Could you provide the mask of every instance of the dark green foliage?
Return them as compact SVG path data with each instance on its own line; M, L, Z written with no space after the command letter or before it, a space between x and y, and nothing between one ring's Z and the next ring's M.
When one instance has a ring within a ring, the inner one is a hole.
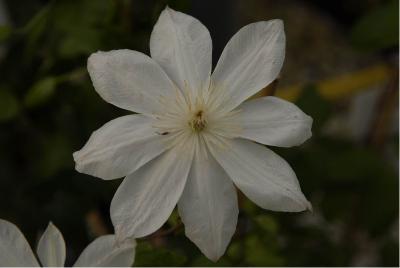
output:
M360 18L351 30L351 39L354 45L359 49L369 51L390 48L395 48L399 43L399 23L399 1L393 0L382 6L375 8Z
M185 256L178 252L167 248L156 248L152 246L146 242L142 242L137 245L136 252L135 266L144 266L142 267L151 266L182 266L186 263L187 259Z
M313 118L313 132L319 132L324 123L329 119L332 114L332 104L320 96L313 85L309 85L304 88L302 93L296 102L296 105L301 109L307 114Z
M19 110L19 105L18 101L14 95L6 89L4 89L6 88L0 89L0 121L7 121L13 118L18 114Z

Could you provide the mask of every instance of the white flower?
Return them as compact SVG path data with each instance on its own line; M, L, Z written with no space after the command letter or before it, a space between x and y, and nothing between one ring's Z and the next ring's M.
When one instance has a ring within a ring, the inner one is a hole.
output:
M86 247L74 265L75 267L88 266L92 267L115 266L131 266L134 260L136 244L134 240L127 240L122 244L117 246L115 243L115 235L105 235L96 239ZM0 219L0 266L3 267L23 267L27 266L32 267L38 267L39 263L27 241L17 226L5 220ZM41 237L36 251L42 266L64 267L66 252L65 243L61 232L50 222L47 228Z
M211 76L212 43L208 30L196 19L167 7L161 14L152 32L150 42L151 58L137 51L121 50L93 53L88 60L88 69L95 88L103 99L114 105L141 114L124 116L111 121L93 133L86 145L74 155L77 171L108 180L126 176L113 198L110 211L117 238L122 240L128 237L144 237L162 226L177 204L187 235L209 259L216 260L223 254L236 228L238 209L235 185L249 198L263 208L278 211L302 211L312 207L301 191L296 175L285 161L266 147L248 140L268 145L287 147L299 145L311 136L312 119L291 103L274 97L266 97L243 102L277 78L284 60L285 42L283 23L279 20L258 22L243 27L227 44Z

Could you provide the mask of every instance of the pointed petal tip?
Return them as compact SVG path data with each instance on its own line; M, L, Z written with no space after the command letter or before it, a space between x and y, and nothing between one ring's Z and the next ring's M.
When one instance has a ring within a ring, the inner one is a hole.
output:
M101 64L104 60L105 55L107 52L102 51L98 51L93 53L88 57L87 62L87 68L89 72L89 73L91 76L95 69L97 67L95 66L101 65Z
M311 203L307 200L307 199L303 194L303 201L302 199L301 203L302 208L297 211L292 211L295 212L305 212L310 211L308 212L313 212L313 208Z
M219 261L218 260L221 258L216 256L214 257L208 257L209 259L210 260L215 263Z
M199 249L204 256L208 259L214 263L217 263L219 260L224 254L226 250L227 249L220 251L222 250L205 249L199 248Z
M313 208L312 204L308 201L307 202L307 210L312 213L313 213Z
M283 27L284 25L284 21L281 19L274 19L274 21L278 24Z
M217 263L222 256L223 256L224 252L220 253L215 252L213 253L209 252L208 254L205 254L208 259L215 263Z
M62 234L58 228L54 225L52 221L49 222L38 243L36 251L40 261L44 266L64 266L66 254L66 248L64 238Z
M77 171L78 170L78 166L79 166L82 159L82 150L81 150L74 152L72 155L73 159L75 163L75 167Z
M92 64L95 59L95 57L99 56L101 52L102 51L97 51L91 54L90 55L87 60L87 64L88 66Z
M108 174L100 174L94 171L87 168L87 166L88 162L83 159L81 151L76 151L78 152L73 153L73 157L75 164L75 170L80 173L92 176L104 180L108 180L119 179L123 177L123 175L117 176L112 175Z
M78 164L80 151L77 151L73 153L72 156L74 161L76 165Z
M177 12L173 9L168 5L167 4L163 11L160 13L160 18L162 14L167 13L169 15L171 15L171 13Z
M56 227L53 223L52 221L49 221L47 228L51 227L52 228L56 228Z
M282 19L273 19L266 22L274 23L273 24L273 25L279 28L285 29L284 28L284 23Z
M80 165L80 160L77 155L73 154L73 156L75 164L75 170L80 173L84 173L83 170L83 168L81 164Z
M116 50L105 51L99 50L97 52L91 53L87 60L87 67L88 69L93 67L96 65L101 64L110 53L112 53L116 51ZM126 49L122 49L120 50L124 50Z
M46 228L45 232L48 231L55 231L61 234L61 233L55 224L51 221L50 220Z
M308 131L306 137L305 136L305 141L311 138L312 136L312 126L314 121L312 117L308 115L306 115L306 117L308 121Z

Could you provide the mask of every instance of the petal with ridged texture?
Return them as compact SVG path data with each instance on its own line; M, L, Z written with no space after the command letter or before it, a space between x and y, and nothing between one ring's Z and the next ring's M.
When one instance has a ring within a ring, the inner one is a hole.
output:
M163 113L164 102L174 98L179 91L163 70L153 59L142 53L135 51L125 49L121 50L116 50L105 52L97 52L92 54L89 58L87 67L95 89L104 100L118 107L136 112L150 115Z
M117 237L119 241L132 237L138 238L148 235L160 228L168 218L176 205L181 195L185 185L189 171L193 156L193 148L187 148L187 150L177 150L177 148L173 148L158 157L132 174L126 177L118 189L111 203L110 213Z
M250 24L240 29L230 40L223 51L215 69L212 75L212 81L216 92L223 91L218 93L224 101L224 109L231 110L245 100L265 87L275 79L277 78L283 64L285 53L285 37L283 23L281 20L269 20Z
M184 191L178 203L179 213L184 224L186 236L196 244L206 257L216 262L224 253L236 229L238 213L238 204L236 190L231 180L222 168L208 152L206 148L197 148L193 162Z
M296 105L281 99L274 97L265 97L247 101L238 107L239 111L241 128L241 137L245 138L268 145L284 147L289 147L299 145L311 137L312 118L300 110Z
M167 7L160 15L151 35L150 44L151 55L154 60L158 62L169 76L181 90L196 94L197 92L208 88L210 79L212 54L212 43L209 31L200 21L190 16Z
M61 233L55 225L50 222L48 226L39 241L37 249L37 253L40 261L43 266L52 267L64 267L65 260L66 256L66 248L64 239Z
M95 239L95 240L86 247L75 263L73 267L131 267L134 261L135 255L135 250L136 244L135 240L127 240L122 243L116 243L115 235L105 235Z
M311 205L304 196L300 188L296 175L287 162L276 154L264 146L255 143L247 140L236 139L223 143L219 143L214 146L209 146L212 153L216 159L224 169L236 185L247 197L261 207L267 209L275 211L296 212L303 211L307 209L311 209Z
M17 226L5 220L0 219L0 266L7 267L38 267L39 265L26 239Z
M76 163L76 170L83 173L88 174L105 179L116 179L131 174L140 167L163 152L167 147L163 140L165 138L154 129L152 125L152 119L146 116L140 115L128 115L113 120L107 123L102 127L93 133L87 143L81 150L74 153L73 156Z

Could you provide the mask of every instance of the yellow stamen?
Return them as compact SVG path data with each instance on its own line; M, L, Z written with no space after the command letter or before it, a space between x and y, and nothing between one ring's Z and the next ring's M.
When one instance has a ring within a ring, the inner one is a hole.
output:
M206 128L207 122L204 116L204 112L202 110L198 110L200 111L196 112L194 117L190 122L189 120L189 125L194 132L200 132Z

